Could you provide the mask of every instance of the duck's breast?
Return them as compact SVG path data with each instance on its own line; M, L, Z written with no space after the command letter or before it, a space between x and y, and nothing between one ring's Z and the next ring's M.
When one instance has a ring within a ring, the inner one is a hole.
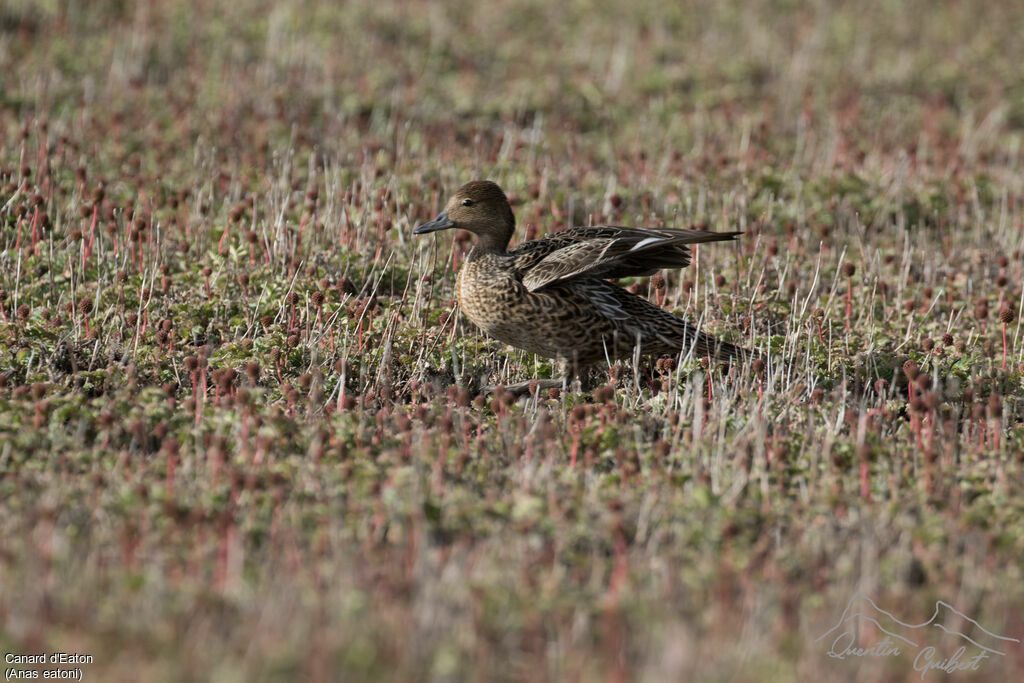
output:
M494 330L516 316L519 301L526 292L512 271L500 268L500 264L492 264L482 259L466 263L459 273L456 285L457 296L461 309L470 320L484 331L493 334Z

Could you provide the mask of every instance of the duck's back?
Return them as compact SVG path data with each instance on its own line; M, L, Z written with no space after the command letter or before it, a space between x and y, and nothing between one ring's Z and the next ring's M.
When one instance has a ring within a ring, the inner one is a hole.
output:
M522 244L504 254L473 252L459 273L456 296L467 317L489 335L504 342L541 355L572 360L583 365L629 356L639 341L644 354L677 353L689 344L697 344L696 353L718 355L712 347L714 340L677 317L611 283L604 278L649 274L663 267L684 265L690 261L689 243L730 239L733 234L690 231L646 231L608 226L572 229ZM734 356L735 347L726 344L723 353Z

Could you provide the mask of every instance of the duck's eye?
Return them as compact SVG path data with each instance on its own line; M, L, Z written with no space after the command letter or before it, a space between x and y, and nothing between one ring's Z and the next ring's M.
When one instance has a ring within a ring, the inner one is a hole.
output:
M469 199L464 199L462 202L462 206L469 207L473 205L474 204L473 200Z

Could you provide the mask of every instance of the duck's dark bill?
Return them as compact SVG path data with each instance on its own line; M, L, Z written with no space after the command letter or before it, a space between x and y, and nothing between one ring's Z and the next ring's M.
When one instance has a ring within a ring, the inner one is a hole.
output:
M412 234L423 234L441 230L449 229L454 227L454 223L449 219L446 212L442 211L436 218L415 228Z

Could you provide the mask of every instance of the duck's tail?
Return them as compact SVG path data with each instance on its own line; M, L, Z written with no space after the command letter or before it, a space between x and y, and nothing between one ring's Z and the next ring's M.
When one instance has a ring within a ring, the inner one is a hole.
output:
M695 337L684 342L688 346L692 346L697 357L709 357L713 360L722 361L744 361L753 357L752 353L746 349L699 331L697 331Z
M656 336L662 345L658 352L678 353L682 352L684 356L692 352L695 358L707 358L719 362L741 362L757 358L756 353L703 332L700 328L685 321L665 311L661 311L664 317L659 316Z

